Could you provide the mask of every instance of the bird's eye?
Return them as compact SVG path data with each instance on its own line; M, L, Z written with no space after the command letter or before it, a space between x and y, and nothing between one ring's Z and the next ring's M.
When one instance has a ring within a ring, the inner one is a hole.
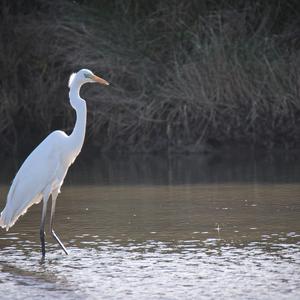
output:
M84 73L84 77L86 78L90 78L90 75L88 73Z

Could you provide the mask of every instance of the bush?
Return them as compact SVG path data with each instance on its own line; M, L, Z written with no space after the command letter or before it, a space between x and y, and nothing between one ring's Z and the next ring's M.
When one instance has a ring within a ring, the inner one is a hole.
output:
M240 144L258 147L297 147L299 139L299 43L298 18L300 7L297 1L274 1L271 5L261 1L127 1L123 0L107 1L59 1L37 0L31 2L2 0L0 4L0 65L1 69L0 112L0 144L3 152L12 150L28 152L48 133L55 129L62 129L70 133L73 127L75 115L68 102L67 82L69 74L83 67L89 68L113 83L109 89L103 89L94 86L84 87L82 92L88 103L88 128L87 146L96 148L100 151L131 151L138 152L161 151L202 151L223 146Z

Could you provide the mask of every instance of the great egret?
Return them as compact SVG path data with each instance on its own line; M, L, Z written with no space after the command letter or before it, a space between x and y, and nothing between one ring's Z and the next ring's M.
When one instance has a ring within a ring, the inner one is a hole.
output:
M48 135L33 151L26 159L17 173L13 181L8 194L6 205L0 216L0 226L7 230L14 225L20 215L24 215L30 206L43 200L43 204L40 231L40 235L42 256L45 257L45 219L48 199L52 194L52 201L50 223L50 230L52 235L66 254L68 253L65 247L56 234L53 228L56 200L59 193L68 169L80 152L84 141L86 126L86 117L87 113L85 100L80 97L79 93L82 85L89 82L97 82L103 85L110 85L107 81L93 74L90 70L84 69L72 74L70 77L68 85L70 89L69 93L70 103L76 112L76 122L72 133L69 135L62 131L57 130Z

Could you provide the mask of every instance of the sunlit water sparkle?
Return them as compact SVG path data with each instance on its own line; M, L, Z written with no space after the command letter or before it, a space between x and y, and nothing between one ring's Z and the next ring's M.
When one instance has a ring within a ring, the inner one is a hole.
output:
M193 182L165 183L165 179L161 178L162 185L152 181L152 175L135 185L137 177L128 184L120 184L121 179L114 180L108 179L103 183L95 181L99 174L91 171L92 177L84 176L81 181L78 171L71 174L59 197L57 211L56 228L70 253L67 257L47 233L47 255L45 260L41 260L38 232L40 216L40 207L36 205L29 210L9 232L1 231L0 240L0 299L85 299L293 299L300 299L300 191L297 180L298 176L292 167L285 171L289 182L276 181L276 171L269 181L259 180L251 181L251 176L247 172L247 180L227 180L215 182L204 182L191 176ZM2 204L8 188L6 183L0 188ZM181 167L171 176L174 182ZM153 175L158 172L149 167ZM256 175L261 174L256 166Z

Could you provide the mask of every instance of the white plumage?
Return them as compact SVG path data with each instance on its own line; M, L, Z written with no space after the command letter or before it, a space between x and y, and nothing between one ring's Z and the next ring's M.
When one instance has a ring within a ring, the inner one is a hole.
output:
M69 167L74 161L81 150L84 141L86 125L86 104L79 94L80 89L83 84L89 82L97 82L104 85L108 85L107 81L95 75L87 69L83 69L78 72L71 75L68 83L70 88L69 96L71 105L76 111L76 123L72 134L68 135L61 131L55 131L48 135L33 151L24 162L17 173L13 181L8 194L5 208L3 210L0 217L0 226L7 230L12 227L21 215L25 214L28 208L34 204L40 202L43 198L43 210L40 230L40 234L42 249L42 255L45 256L45 237L44 232L45 218L49 196L52 195L52 203L50 229L53 236L67 254L67 251L53 230L53 222L55 210L56 199L64 180Z
M64 145L68 137L63 131L56 131L52 133L40 144L33 151L24 162L15 177L12 184L7 197L7 204L2 213L1 212L0 225L7 230L14 225L20 215L25 214L28 208L35 203L39 203L44 195L55 190L59 190L63 182L64 176L66 173L70 164L68 157L64 157L64 148L60 145Z
M76 73L72 73L69 78L68 85L68 87L70 87L75 77Z

